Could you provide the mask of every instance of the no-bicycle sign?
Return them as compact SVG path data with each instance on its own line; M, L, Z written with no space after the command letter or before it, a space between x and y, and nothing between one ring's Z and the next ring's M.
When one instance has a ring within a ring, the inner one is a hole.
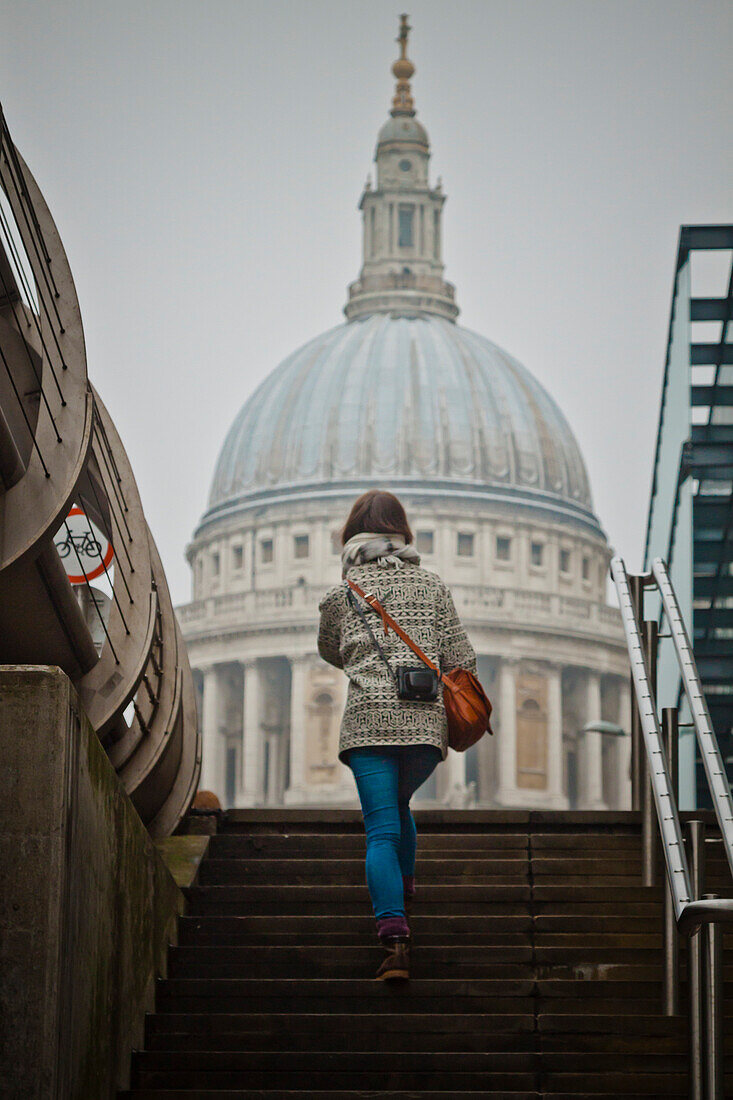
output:
M65 522L56 533L54 544L64 567L71 585L79 585L99 577L110 567L114 554L112 544L81 508L73 505Z

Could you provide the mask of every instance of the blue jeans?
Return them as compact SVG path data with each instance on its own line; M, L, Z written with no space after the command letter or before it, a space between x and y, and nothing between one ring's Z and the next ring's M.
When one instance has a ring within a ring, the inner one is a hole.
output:
M441 752L435 745L378 746L350 749L345 758L354 775L363 813L366 836L366 877L376 920L391 916L404 916L403 876L414 876L416 855L416 827L409 805L410 797L430 775L441 760Z

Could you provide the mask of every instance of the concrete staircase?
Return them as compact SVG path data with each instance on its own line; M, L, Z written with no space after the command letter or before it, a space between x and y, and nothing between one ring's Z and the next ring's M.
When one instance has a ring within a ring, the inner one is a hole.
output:
M683 1097L688 1095L686 1018L662 1016L662 886L640 886L641 846L638 813L418 811L418 890L412 922L412 976L408 985L386 985L373 979L382 956L364 882L364 829L357 811L265 810L229 811L202 864L198 884L188 890L188 913L180 919L179 945L170 951L168 978L159 983L155 1013L148 1018L146 1049L133 1055L131 1100L270 1100L425 1097L434 1100L564 1100L581 1097ZM733 888L719 843L707 844L707 889L733 897ZM733 995L727 997L727 1095L733 1092ZM727 993L733 993L733 937L725 940Z

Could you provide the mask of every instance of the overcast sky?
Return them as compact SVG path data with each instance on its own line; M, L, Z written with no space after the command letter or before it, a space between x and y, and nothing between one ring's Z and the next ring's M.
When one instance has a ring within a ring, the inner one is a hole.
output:
M121 431L177 603L189 599L189 571L182 554L206 503L216 456L237 410L261 380L293 349L341 320L346 285L360 265L360 219L357 202L392 95L399 3L314 0L127 0L123 3L0 0L0 94L12 134L43 190L66 246L83 310L90 374ZM596 509L613 545L634 567L640 565L679 224L732 221L733 3L699 0L414 0L410 5L415 104L432 140L432 178L441 175L448 198L444 223L446 276L456 284L462 324L487 336L524 362L558 401L575 431L589 467Z

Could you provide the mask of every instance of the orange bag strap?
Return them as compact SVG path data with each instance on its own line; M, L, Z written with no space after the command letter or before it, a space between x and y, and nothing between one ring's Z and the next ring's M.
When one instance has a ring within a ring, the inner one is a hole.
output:
M359 585L347 578L347 583L351 589L364 599L369 606L380 615L386 635L389 627L401 638L422 662L432 670L442 679L442 675L439 668L428 658L420 648L389 614L374 594L364 592Z

